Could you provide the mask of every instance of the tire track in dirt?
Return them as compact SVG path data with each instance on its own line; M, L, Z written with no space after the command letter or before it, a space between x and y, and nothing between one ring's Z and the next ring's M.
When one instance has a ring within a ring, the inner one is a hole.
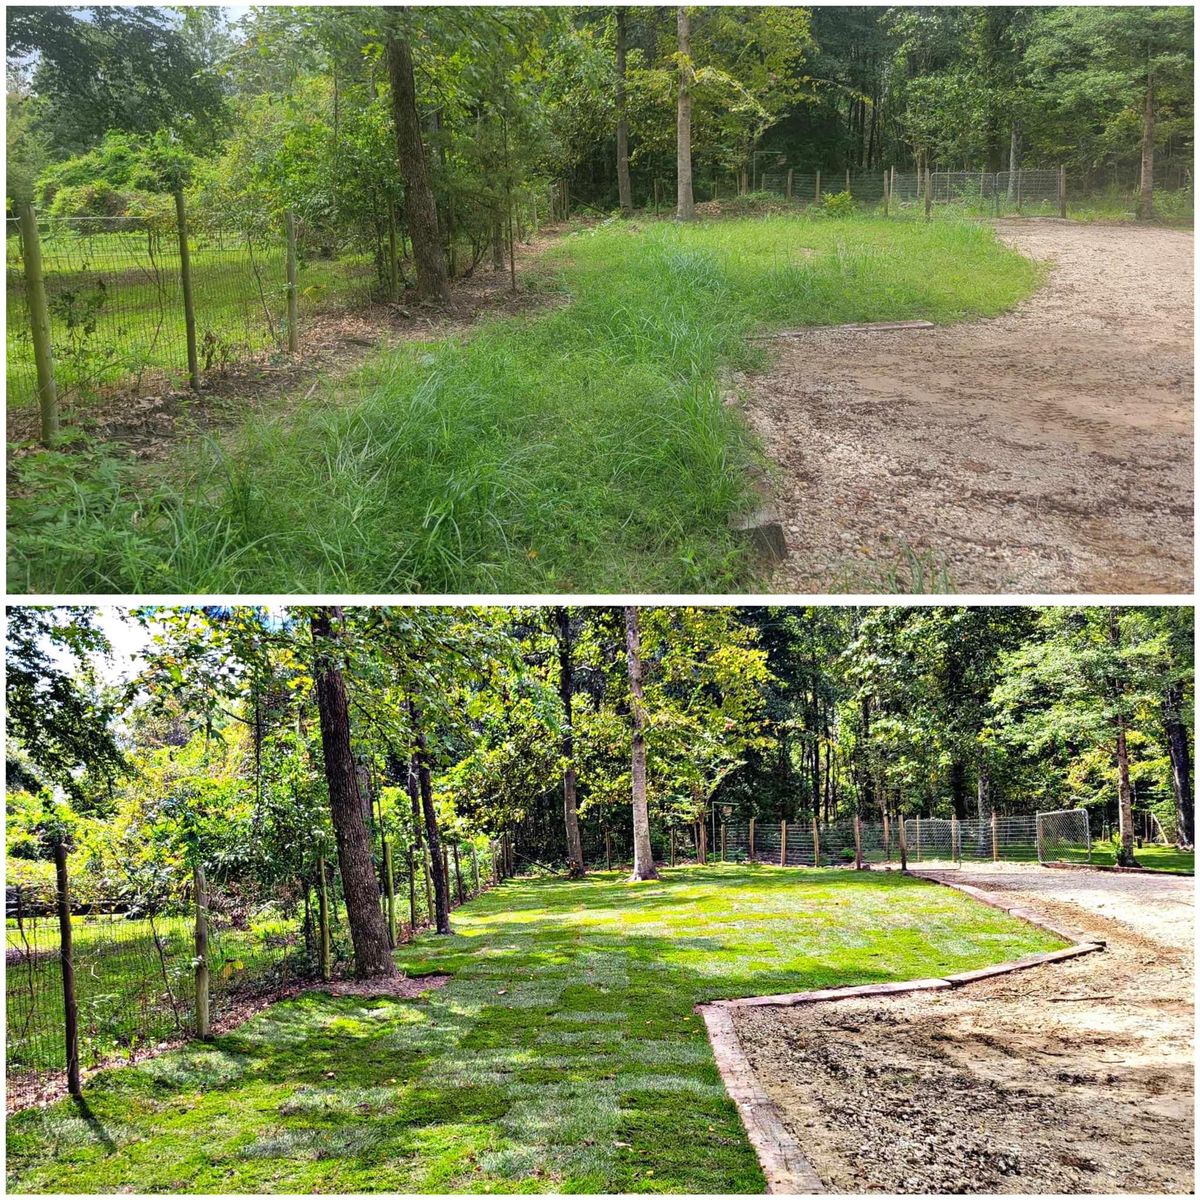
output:
M882 581L907 551L944 566L952 587L961 592L1188 592L1192 583L1193 234L1184 231L1039 220L996 221L1001 239L1024 254L1053 264L1046 285L1011 314L919 332L815 331L783 344L773 368L745 385L746 414L777 468L776 499L791 551L767 585L774 591L889 590Z

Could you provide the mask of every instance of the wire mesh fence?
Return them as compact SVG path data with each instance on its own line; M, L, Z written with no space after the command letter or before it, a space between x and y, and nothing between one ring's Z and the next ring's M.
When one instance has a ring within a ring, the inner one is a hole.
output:
M71 908L70 921L79 1067L85 1071L185 1040L196 1034L198 992L195 894L190 893L158 907L114 897ZM351 970L353 950L339 871L328 866L322 907L320 878L284 881L265 889L222 880L206 889L208 1015L214 1029L234 1024L258 1002L288 993L291 986L319 979L325 965L322 944L328 944L328 974L333 977ZM6 1083L10 1108L60 1093L66 1085L68 1044L60 911L55 893L12 887L6 889ZM391 903L383 866L380 862L380 905L398 944L434 924L436 907L430 853L425 846L393 864ZM512 871L499 845L451 841L442 846L451 908L458 907Z
M188 381L189 365L180 238L174 218L143 219L123 216L38 220L38 236L56 383L60 399L68 403L108 393L139 394L179 387ZM262 355L283 354L287 348L286 239L281 231L208 223L189 229L188 247L197 358L201 372L219 371ZM25 249L18 220L6 220L6 379L8 404L17 407L35 404L38 391ZM298 324L320 312L366 303L371 297L376 275L371 256L348 249L326 256L318 249L297 259Z
M1039 862L1091 862L1091 841L1088 814L1084 809L1037 813L1037 852Z

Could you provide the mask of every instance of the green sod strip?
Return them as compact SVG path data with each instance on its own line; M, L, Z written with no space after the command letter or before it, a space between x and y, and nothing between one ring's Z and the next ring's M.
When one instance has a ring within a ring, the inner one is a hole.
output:
M729 517L750 506L747 469L757 454L743 421L722 401L721 372L765 365L766 351L746 334L785 327L918 318L944 322L1001 313L1032 293L1041 272L977 223L788 216L687 226L609 224L570 236L548 258L571 302L539 315L486 322L462 343L406 344L347 380L273 415L251 419L218 444L179 449L165 468L123 469L104 459L81 467L78 457L20 460L16 501L10 503L10 590L50 592L262 592L727 591L747 583L752 567L745 547L728 531ZM526 286L560 286L537 274Z
M980 967L1063 945L1035 928L952 891L893 873L727 866L667 870L662 881L633 885L615 873L598 873L579 883L547 878L511 881L454 913L454 937L423 936L396 955L408 973L450 972L450 984L419 1001L335 999L318 992L275 1006L225 1037L95 1077L87 1086L85 1109L66 1101L16 1115L8 1123L8 1183L14 1191L194 1191L758 1192L764 1177L714 1065L697 1001L929 976Z

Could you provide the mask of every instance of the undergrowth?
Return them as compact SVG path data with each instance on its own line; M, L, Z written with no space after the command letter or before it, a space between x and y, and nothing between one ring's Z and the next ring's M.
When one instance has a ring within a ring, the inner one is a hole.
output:
M18 460L10 505L10 592L269 592L726 591L746 585L754 564L728 528L729 518L750 504L746 473L757 452L741 420L721 402L721 373L766 361L744 336L759 328L918 317L943 322L1002 312L1034 289L1038 268L999 244L990 230L962 222L902 223L859 217L780 216L686 226L610 223L569 236L549 259L571 303L542 314L485 322L466 341L406 345L374 361L354 377L273 415L252 417L224 438L181 447L171 467L154 469L115 464L97 449L73 472L36 453Z

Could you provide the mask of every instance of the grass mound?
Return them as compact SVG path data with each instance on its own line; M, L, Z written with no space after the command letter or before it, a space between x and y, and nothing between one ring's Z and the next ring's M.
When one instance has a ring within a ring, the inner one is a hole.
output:
M263 592L724 591L746 584L747 555L727 530L728 518L749 503L745 474L755 452L742 422L721 401L720 372L764 361L743 337L759 328L922 317L941 322L1001 312L1030 293L1038 269L998 243L989 229L967 224L788 216L687 226L607 223L569 238L553 257L572 303L545 315L488 322L466 342L405 346L360 373L347 396L323 395L275 417L250 420L224 443L195 448L168 474L134 473L103 458L80 473L48 455L22 460L23 485L10 503L10 590L50 592Z
M455 912L453 938L424 935L396 955L410 975L449 972L452 981L420 1001L337 999L316 992L275 1006L229 1035L98 1077L88 1086L85 1113L66 1102L11 1118L7 1131L10 1191L359 1192L761 1192L764 1180L715 1065L695 1003L712 999L928 976L987 965L1058 945L1041 931L953 891L894 873L736 866L667 869L661 881L634 885L611 871L575 883L552 878L511 881Z

